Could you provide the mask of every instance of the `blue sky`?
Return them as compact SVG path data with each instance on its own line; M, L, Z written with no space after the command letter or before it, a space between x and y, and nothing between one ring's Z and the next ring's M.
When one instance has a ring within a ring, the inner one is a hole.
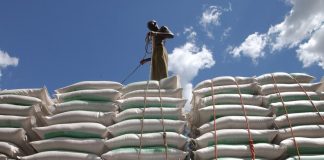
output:
M155 19L159 25L166 25L175 34L175 38L168 40L166 44L170 57L170 74L178 73L182 76L184 86L190 84L194 85L203 80L223 75L238 76L251 76L280 71L285 72L305 72L316 77L318 82L323 75L324 63L324 50L323 45L317 45L324 42L324 2L319 0L308 1L292 0L270 0L266 1L250 0L241 1L235 0L215 0L195 1L179 0L151 1L147 0L137 1L128 0L110 1L99 0L95 1L83 0L56 1L52 0L45 1L37 0L24 1L11 0L1 0L0 5L0 68L1 74L0 85L1 89L22 88L37 88L46 85L51 93L55 89L80 81L89 80L108 80L121 82L126 75L138 64L144 53L144 39L147 31L146 24L148 20ZM138 70L126 83L137 81L146 80L149 74L149 68L147 64Z

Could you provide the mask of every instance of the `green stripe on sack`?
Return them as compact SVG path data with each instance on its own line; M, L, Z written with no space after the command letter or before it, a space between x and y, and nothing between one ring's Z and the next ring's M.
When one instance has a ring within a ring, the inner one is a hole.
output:
M147 119L161 119L162 117L162 115L145 115L144 118ZM178 116L172 115L164 115L164 119L173 120L179 120ZM123 120L138 119L142 119L142 115L133 115L129 117Z
M287 108L287 112L290 113L299 113L310 112L314 112L314 108L312 106L306 105L296 105L289 107L285 107ZM278 107L276 113L277 116L284 115L285 113L284 107ZM319 108L317 109L321 112L324 112L324 108Z
M146 147L141 149L141 153L152 153L150 154L159 153L165 153L165 147ZM138 153L140 149L138 148L120 148L118 149L113 150L110 152L121 153ZM168 152L172 151L173 150L172 148L168 148Z
M218 138L217 143L218 144L249 144L249 140L248 137L245 139L235 139L237 138L225 139L219 140ZM253 143L269 143L267 138L260 138L258 139L253 139ZM213 140L212 140L208 142L208 146L212 146L215 145L215 141Z
M126 134L132 134L133 133L138 134L142 133L138 130L134 130L136 131L133 130L131 131L127 131L118 133L116 136L118 136ZM143 131L143 133L147 133L158 132L163 132L163 131L162 127L160 130L148 131ZM165 128L165 131L168 132L174 132L178 133L178 131L174 129L169 129Z
M299 153L302 154L324 154L324 147L302 147L302 146L300 147L299 145L298 150L299 148ZM287 150L288 155L291 156L297 155L297 152L295 147L289 147Z
M6 121L1 123L0 122L0 127L3 128L19 128L24 127L20 124L22 123L14 122Z
M113 101L109 98L102 96L86 95L78 95L74 96L65 98L63 98L63 101L66 102L76 100L94 101L102 101L107 102L111 102Z
M109 148L112 150L130 148L136 148L140 146L122 146L124 147L113 148ZM163 145L146 145L142 144L142 147L147 148L161 147ZM178 148L178 146L174 145L167 144L168 146L169 147L174 148Z
M215 95L220 94L237 94L238 92L238 90L236 89L227 89L225 90L221 90L220 92L220 90L215 93ZM257 94L257 91L250 89L242 89L241 87L240 92L241 90L241 94L248 94L253 95ZM202 98L209 97L207 96L212 96L212 94L210 93L206 94L204 94Z
M286 102L291 101L304 100L308 100L308 97L305 95L288 95L290 96L286 96L282 97L285 103ZM269 100L269 104L272 103L281 102L281 98L279 96L275 96L277 97L271 98ZM320 100L320 96L316 95L312 95L309 97L313 100Z
M101 135L96 134L92 133L81 132L75 131L59 131L55 132L52 132L44 134L44 138L47 139L58 137L63 137L80 138L101 138Z
M143 108L144 106L144 104L142 103L131 103L133 104L122 105L121 109L124 110L132 108ZM148 108L161 107L161 104L159 103L147 103L146 106L146 108ZM164 103L163 102L162 107L169 108L175 108L178 106L175 104L168 104Z

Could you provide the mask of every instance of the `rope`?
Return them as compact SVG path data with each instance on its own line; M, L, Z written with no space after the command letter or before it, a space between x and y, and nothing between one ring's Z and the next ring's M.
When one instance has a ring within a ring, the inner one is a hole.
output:
M141 125L141 129L140 144L140 148L138 156L138 160L141 160L141 156L140 158L141 154L142 146L142 141L143 131L144 123L143 125L144 121L145 111L147 103L147 92L149 84L150 79L150 75L151 71L149 73L149 77L147 81L146 87L144 91L145 94L144 99L144 105L142 114ZM152 52L153 54L154 46L154 41L152 41ZM148 64L151 65L151 62ZM152 38L154 38L153 36L152 34Z
M240 98L241 105L244 113L244 115L246 122L246 127L248 132L249 144L251 154L251 158L254 160L255 160L255 153L253 141L252 136L250 130L250 128L248 120L247 115L244 104L240 89L237 81L236 80L235 78L235 83L237 87Z
M159 92L160 104L160 108L162 119L163 135L163 141L165 149L166 160L168 159L168 145L166 139L166 133L164 123L164 115L162 102L161 91L160 84L160 80L159 83Z
M305 89L298 81L295 77L291 76L299 86L303 91L308 98L308 99L319 116L324 123L324 119L321 115L318 109L314 103L313 102L310 96L308 95L306 90Z
M134 69L123 79L122 83L123 85L125 81L129 79L128 78L134 74L139 68L142 64L140 64Z
M291 134L293 138L294 145L295 145L298 157L299 160L300 160L300 155L299 148L294 135L292 128L291 122L289 118L287 109L284 103L283 97L281 95L278 86L277 88L277 83L273 74L273 72L271 75L274 83L275 91L276 92L277 92L280 98L285 111L285 115L287 120L289 124Z
M218 155L217 150L217 142L218 144L217 139L216 128L217 130L216 125L216 113L215 102L214 93L214 89L212 79L211 81L211 85L212 95L213 111L213 115L214 121L213 119L214 130L215 134L214 132L214 140L215 144L214 149L214 156L216 159L217 160Z

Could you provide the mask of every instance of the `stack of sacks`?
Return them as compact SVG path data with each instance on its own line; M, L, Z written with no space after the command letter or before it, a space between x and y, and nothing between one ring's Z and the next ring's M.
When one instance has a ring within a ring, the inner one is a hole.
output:
M32 148L28 143L29 140L38 140L36 135L31 128L39 124L35 116L35 111L41 108L45 108L52 103L50 99L46 88L41 88L39 89L22 89L4 90L0 91L0 150L0 154L3 154L2 157L15 158L18 156L33 154L35 152Z
M44 159L52 159L69 160L73 159L84 160L94 160L101 159L100 157L104 150L104 140L107 136L107 126L112 125L113 123L113 118L118 107L114 102L120 98L121 94L118 90L123 87L120 83L108 81L84 81L62 88L56 90L56 103L51 107L52 115L44 116L43 119L47 126L32 128L42 140L30 142L31 144L38 153L33 155L22 157L23 160Z
M182 134L186 123L182 114L182 110L186 100L182 99L182 90L179 86L179 81L177 76L163 79L160 81L142 81L129 84L122 89L122 99L118 100L120 108L120 113L115 116L115 122L117 123L107 128L111 139L106 140L105 144L108 149L106 153L102 155L102 158L108 160L131 160L139 158L143 160L153 160L151 159L161 160L166 159L166 155L167 154L167 159L182 160L188 155L185 149L187 138ZM166 134L167 151L165 147L163 137L163 122ZM162 117L161 108L163 112L163 120Z
M193 94L193 108L191 112L190 120L193 136L198 138L192 140L191 146L194 151L194 159L201 160L205 160L221 158L235 159L236 158L251 158L251 155L249 143L249 135L238 88L236 84L238 84L241 94L249 125L251 138L253 139L256 158L273 159L277 159L284 151L277 145L270 144L277 134L277 131L272 129L273 127L273 119L271 116L271 112L269 109L262 107L262 96L258 95L260 91L260 88L253 77L235 77L223 76L200 82L194 89ZM214 121L214 108L215 110L215 116L216 132L215 134Z
M278 89L283 100L283 104L275 86L271 74L266 74L257 78L258 82L262 85L261 93L265 96L265 106L270 108L274 113L276 117L275 120L275 125L278 129L278 135L275 139L274 143L280 144L281 147L286 149L285 157L292 156L288 159L298 158L297 149L294 142L294 138L297 144L301 160L302 159L312 159L309 154L318 155L313 157L315 160L319 155L323 160L324 150L323 151L324 143L324 119L320 118L324 116L324 103L323 94L314 92L320 87L321 83L309 83L315 78L309 75L301 73L294 73L290 74L286 73L274 73L273 75L276 81ZM313 105L317 108L319 112L318 113ZM292 129L294 137L292 135L291 131ZM312 101L309 100L308 96L310 97ZM287 110L287 116L286 114L285 107Z

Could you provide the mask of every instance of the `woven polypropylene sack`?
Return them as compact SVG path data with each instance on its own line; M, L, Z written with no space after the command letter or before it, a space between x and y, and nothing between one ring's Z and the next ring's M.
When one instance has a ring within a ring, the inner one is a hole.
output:
M19 146L25 143L27 143L27 138L25 134L26 134L25 130L21 128L0 128L0 141L10 142L15 144Z
M324 149L323 151L324 145L324 138L311 138L299 137L295 137L295 140L298 146L299 154L305 154L303 155L309 154L309 155L313 154L315 155L320 154L324 154ZM284 140L280 143L280 146L287 148L287 152L286 152L289 156L293 156L298 154L296 148L293 137L288 139Z
M277 87L280 92L304 92L304 90L307 92L314 92L320 87L322 83L301 83L300 85L298 84L279 84L273 85L275 84L269 84L261 86L261 93L262 95L266 95L273 94L277 92L276 87ZM300 87L301 86L303 87Z
M215 105L216 118L227 116L244 116L244 111L243 113L242 105L238 105L232 104L234 105ZM198 110L198 112L193 113L193 119L192 121L196 124L201 125L205 123L207 123L213 120L214 118L214 112L213 106L207 106L209 107L205 107ZM246 111L247 116L267 116L271 114L271 112L269 109L258 106L248 105L244 105L244 107ZM194 116L197 115L196 117Z
M61 102L65 102L75 100L80 100L99 101L104 101L113 102L118 99L120 98L121 94L118 90L110 89L101 89L99 90L82 90L65 93L60 94L56 94L56 100L61 103Z
M164 146L163 133L164 132L161 132L157 133L148 133L142 134L142 138L140 134L127 134L123 135L107 140L106 139L105 145L107 146L108 150L112 150L120 148L131 147L140 147L140 140L141 138L142 147L163 146ZM188 138L181 134L176 133L172 132L166 132L166 143L169 147L176 148L182 150L184 150L184 148L187 142Z
M42 152L27 156L22 157L19 159L24 160L101 160L101 158L94 154L88 153L75 152L67 151L44 151L46 152Z
M33 106L13 105L15 104L0 104L0 113L3 115L7 115L24 116L29 116L33 115L34 111L33 113L34 109L33 111Z
M54 91L57 93L63 93L75 91L80 90L89 90L94 89L92 90L99 89L113 89L118 90L122 88L123 86L123 85L117 82L109 81L83 81L58 89Z
M213 87L213 89L210 87L203 88L193 91L193 95L198 98L202 98L205 97L210 96L214 93L214 94L238 94L238 90L237 85L225 85L223 86L217 86ZM257 85L257 83L252 83L248 84L245 84L239 85L239 88L242 94L253 94L251 95L258 94L260 91L260 86ZM214 90L214 92L212 91Z
M119 149L113 150L106 153L102 155L102 158L106 160L132 160L137 159L138 155L139 155L140 149L138 148L121 148ZM158 160L165 160L166 158L165 147L151 147L149 148L142 148L141 150L140 159L143 160L153 160L151 159ZM167 151L168 158L166 159L175 160L184 160L187 155L187 152L186 152L172 148L168 148Z
M297 82L291 77L293 77L300 83L308 83L312 81L315 77L312 76L304 73L293 73L275 72L277 73L272 73L264 74L260 76L256 77L257 82L261 85L269 84L273 84L274 83L273 76L276 81L276 83L291 84Z
M57 137L61 137L82 138L105 138L107 134L107 130L105 126L101 124L97 123L71 123L67 124L58 124L49 126L41 127L36 127L32 129L43 139L47 139Z
M292 127L292 130L295 137L302 137L315 138L319 138L324 137L324 125L305 125L301 126L298 126ZM287 139L292 137L291 131L289 127L288 128L280 129L278 130L278 134L274 141L274 142L279 144L282 140Z
M154 89L159 89L159 82L155 80L150 80L149 82L145 81L135 82L128 84L121 89L121 92L124 94L126 94L133 91L137 90Z
M137 108L158 107L175 108L183 108L184 104L185 104L186 100L181 98L159 97L147 97L145 101L145 97L132 97L134 98L130 98L121 100L117 100L117 101L119 104L121 110L125 110L131 108ZM161 103L162 100L162 105Z
M217 130L224 129L247 129L247 127L246 120L244 116L225 116L227 117L223 117L216 119L216 126ZM250 129L268 129L272 128L273 124L273 118L271 117L251 116L247 116ZM214 130L214 123L212 120L211 122L204 124L198 128L200 135Z
M248 130L244 129L224 129L222 130L217 130L216 132L217 140L217 144L249 144L249 135ZM274 130L257 130L251 129L250 132L254 143L271 143L274 138L277 134L278 131ZM215 135L215 131L211 131L202 135L194 140L196 145L195 149L196 148L199 149L215 145L215 141L214 137Z
M145 112L144 117L146 119L162 119L163 116L163 119L182 120L184 120L184 116L182 113L182 109L180 108L162 108L162 110L161 112L161 108L145 108ZM118 113L114 119L115 122L120 122L125 120L134 119L141 119L143 116L144 109L142 108L131 108ZM162 113L163 110L163 115Z
M281 97L277 95L279 94L277 94L271 94L267 96L264 96L263 102L263 106L267 106L272 103L281 102L281 98L282 97L282 98L284 102L294 101L305 100L309 100L308 96L314 101L322 100L323 98L323 94L321 93L311 92L307 92L306 91L307 95L303 92L282 92L284 93L280 93L281 96Z
M303 155L299 156L292 156L286 159L287 160L300 160L298 159L307 160L323 160L324 159L324 155Z
M174 76L167 77L160 80L160 88L163 89L174 89L182 87L180 85L180 79L178 75L174 75Z
M42 117L47 124L47 125L60 124L69 123L88 122L93 122L102 124L106 126L112 125L113 123L113 118L115 117L115 113L113 112L105 112L107 113L102 112L84 111L67 111L69 112L65 112L49 116Z
M74 100L76 101L72 101L61 103L55 104L52 106L50 108L53 114L76 110L94 111L101 112L113 112L118 110L118 105L115 103L111 102L93 101L88 101Z
M200 108L213 105L213 102L215 105L230 104L241 104L241 98L239 94L217 94L219 95L209 96L201 99L201 103L199 107ZM256 95L241 94L243 102L246 105L250 105L261 106L262 104L262 96Z
M39 152L42 152L52 150L59 150L72 151L95 154L99 156L104 152L104 140L102 139L84 139L68 138L61 137L57 138L53 138L45 140L35 141L29 143Z
M150 97L165 97L178 98L182 98L182 88L178 88L176 89L168 89L170 90L163 89L159 90L155 89L144 90L146 89L141 90L137 90L129 92L121 96L123 97L120 98L124 99L134 97L145 97L143 96Z
M1 142L0 140L0 153L4 153L5 154L11 158L17 158L17 156L22 156L26 154L19 148L19 147L12 143L8 142Z
M253 77L236 77L226 76L222 76L220 77L216 77L210 80L205 80L201 82L198 83L194 88L194 90L198 90L198 89L210 87L211 85L216 86L232 85L236 85L236 81L239 84L247 84L255 82L255 78Z
M33 97L18 95L0 95L0 104L8 104L25 105L31 105L40 104L43 102L40 99Z
M217 145L217 149L218 157L227 157L246 158L251 158L250 146L248 145ZM255 153L256 157L263 158L270 160L275 160L281 156L284 152L284 148L280 148L280 146L271 144L263 143L259 143L257 144L253 144L254 146ZM211 146L194 151L194 154L195 160L209 160L215 158L214 155L214 151L215 147Z
M274 122L276 125L276 127L282 128L289 127L289 122L290 120L290 124L293 126L305 125L322 124L323 122L322 118L320 117L324 117L324 112L316 113L318 112L306 112L304 113L296 113L288 114L289 120L287 120L286 115L282 115L278 117L276 117Z
M276 115L276 116L280 116L284 114L285 114L285 106L286 108L288 113L299 113L310 112L314 112L314 107L310 101L308 100L300 100L302 101L298 101L284 102L284 107L282 103L283 102L271 103L269 107ZM320 112L324 112L324 101L312 101L313 103Z
M143 132L146 133L155 132L159 132L163 131L162 120L160 119L144 119L142 124L142 119L134 119L130 120L126 120L108 127L109 134L115 137L123 134L134 133L141 133L141 127L143 123ZM184 129L186 123L185 121L175 120L165 120L167 119L163 120L165 131L170 132L182 133Z

